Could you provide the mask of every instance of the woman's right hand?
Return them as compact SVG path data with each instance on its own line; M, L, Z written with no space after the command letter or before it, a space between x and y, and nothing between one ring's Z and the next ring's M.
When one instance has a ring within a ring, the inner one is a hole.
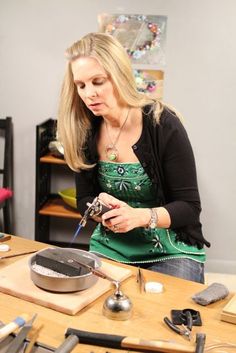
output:
M103 226L111 230L116 233L125 233L135 228L140 227L146 226L148 224L150 217L150 210L148 209L134 208L130 206L126 203L110 195L105 193L101 193L98 198L106 205L111 209L107 211L101 216Z
M121 233L125 233L135 228L140 227L148 227L150 220L151 216L149 208L134 208L130 206L126 203L106 193L100 193L98 198L110 209L101 216L102 224L113 231ZM163 207L159 207L155 208L158 220L157 223L157 227L164 228L169 228L171 225L171 221L170 216L167 210Z

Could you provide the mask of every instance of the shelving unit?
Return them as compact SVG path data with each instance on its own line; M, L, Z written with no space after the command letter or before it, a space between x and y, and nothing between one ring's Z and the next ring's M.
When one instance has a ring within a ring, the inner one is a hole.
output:
M65 159L55 157L50 152L48 146L51 141L55 140L56 130L56 120L52 119L49 119L44 122L36 126L36 186L35 209L35 240L55 245L64 246L68 246L69 242L65 241L55 241L53 238L53 224L54 218L57 218L57 224L59 220L65 227L66 220L71 219L77 221L81 219L81 215L77 211L66 204L57 193L53 192L53 176L60 178L58 171L60 167L60 172L70 174L73 181L73 173L69 168L64 160ZM73 222L68 223L70 238L66 238L71 240L71 235L74 231ZM78 244L75 246L86 249L89 245L84 243Z

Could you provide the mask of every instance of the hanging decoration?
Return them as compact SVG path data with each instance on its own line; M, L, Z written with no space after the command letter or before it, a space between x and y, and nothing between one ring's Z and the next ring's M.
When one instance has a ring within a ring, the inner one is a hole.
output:
M138 59L142 57L147 51L151 50L156 47L160 46L160 36L161 30L159 26L155 23L149 22L146 16L142 15L119 15L115 20L115 21L110 24L107 25L104 32L113 35L117 29L125 23L132 20L140 22L145 24L148 30L150 31L151 37L145 40L142 44L138 45L134 48L126 48L127 52L130 57L134 59Z
M164 72L159 70L140 70L134 69L134 75L138 91L144 93L146 93L152 96L154 96L160 99L164 98L163 97L163 86Z
M166 26L167 18L164 16L144 15L128 14L119 14L114 15L108 14L103 14L98 16L99 26L99 31L110 34L116 37L122 44L126 50L133 64L153 64L161 66L165 65L165 58L164 51L166 31Z

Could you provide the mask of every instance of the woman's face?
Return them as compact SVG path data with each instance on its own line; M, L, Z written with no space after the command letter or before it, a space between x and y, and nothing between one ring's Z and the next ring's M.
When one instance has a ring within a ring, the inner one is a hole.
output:
M81 57L72 62L71 65L74 81L77 87L77 91L80 97L88 108L92 111L94 115L99 116L104 116L112 114L112 111L118 107L118 101L115 92L113 84L110 78L104 69L99 62L95 58L89 57Z

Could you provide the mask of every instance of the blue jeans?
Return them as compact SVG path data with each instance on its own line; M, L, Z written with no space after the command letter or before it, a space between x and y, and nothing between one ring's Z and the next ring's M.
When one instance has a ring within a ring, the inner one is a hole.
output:
M203 283L204 285L204 264L195 261L190 259L180 258L172 259L160 262L156 262L151 264L145 264L145 266L139 266L141 267L145 267L146 269L177 277L196 282Z

